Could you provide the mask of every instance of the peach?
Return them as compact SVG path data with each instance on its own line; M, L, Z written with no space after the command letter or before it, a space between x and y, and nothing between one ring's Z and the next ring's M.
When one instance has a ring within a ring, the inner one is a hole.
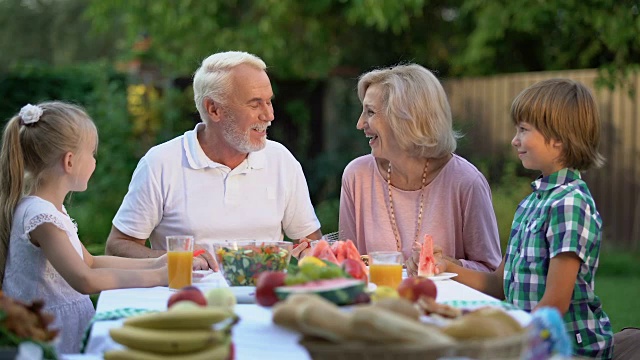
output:
M285 285L286 274L283 272L265 271L259 275L256 285L256 302L263 306L272 306L279 300L275 292L275 288L281 286Z
M172 307L176 303L182 301L191 301L201 306L207 306L207 301L204 295L201 290L196 287L192 286L188 286L181 289L177 292L171 295L168 300L167 306L168 308Z
M404 279L398 287L397 290L400 296L401 297L414 302L418 301L422 296L430 297L436 300L437 294L437 289L435 283L431 280L427 278L419 277L410 277L405 279Z

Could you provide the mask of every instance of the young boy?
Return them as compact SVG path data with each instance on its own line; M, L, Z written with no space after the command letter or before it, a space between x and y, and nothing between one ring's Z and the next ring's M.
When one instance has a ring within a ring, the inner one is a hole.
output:
M512 141L524 168L542 171L541 176L532 183L533 192L519 204L514 217L507 252L499 268L494 273L482 273L463 268L438 257L438 272L448 271L458 273L456 280L500 299L504 299L527 311L534 311L541 307L555 307L563 316L566 329L573 342L573 354L584 357L610 359L613 352L613 336L609 319L594 291L594 280L599 258L602 221L586 183L581 178L579 171L601 166L604 160L598 151L600 132L600 121L595 101L590 91L580 83L565 79L551 79L532 85L516 97L511 108L511 118L516 127L516 134Z

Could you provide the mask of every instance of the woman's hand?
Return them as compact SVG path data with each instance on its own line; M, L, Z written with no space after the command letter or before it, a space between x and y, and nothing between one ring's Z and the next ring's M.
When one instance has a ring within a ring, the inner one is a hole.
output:
M412 244L411 255L409 259L405 263L407 270L407 277L416 276L418 273L418 269L422 244L416 241ZM434 244L434 249L433 256L435 263L435 275L442 273L447 271L447 266L448 262L460 263L459 261L448 257L443 254L443 250L441 246Z
M405 261L405 265L407 270L407 276L410 277L418 275L418 268L420 255L422 244L416 241L412 245L410 257Z

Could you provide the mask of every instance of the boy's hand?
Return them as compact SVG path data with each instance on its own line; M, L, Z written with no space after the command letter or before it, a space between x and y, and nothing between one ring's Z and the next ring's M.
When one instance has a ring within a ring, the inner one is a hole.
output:
M436 264L435 269L435 273L436 275L447 271L447 266L448 262L447 260L443 254L443 248L438 245L434 245L434 259Z

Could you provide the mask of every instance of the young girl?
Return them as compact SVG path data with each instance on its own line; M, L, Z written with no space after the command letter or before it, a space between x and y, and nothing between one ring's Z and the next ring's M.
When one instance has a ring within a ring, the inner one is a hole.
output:
M519 204L514 217L507 252L499 268L494 273L481 273L458 266L439 257L437 272L448 271L459 273L457 280L497 298L504 299L527 311L534 311L541 307L554 307L562 313L567 332L572 340L575 355L593 358L612 358L613 336L609 319L594 291L595 274L598 264L602 221L586 183L581 178L579 171L600 166L604 159L599 153L600 121L594 98L586 87L574 81L563 79L551 79L534 84L516 97L511 108L511 118L516 127L516 134L512 141L524 168L541 171L542 175L532 183L533 192Z
M93 305L88 295L109 289L131 287L147 287L167 284L166 257L154 259L132 259L104 256L92 256L78 239L76 225L66 212L63 202L69 191L84 191L96 165L94 157L97 146L97 130L93 122L80 107L60 102L49 102L38 105L27 105L7 123L3 135L0 159L0 203L2 207L0 214L0 285L6 295L25 302L41 299L45 301L45 310L56 316L52 326L61 330L60 340L55 344L59 353L78 353L83 332L94 314Z

